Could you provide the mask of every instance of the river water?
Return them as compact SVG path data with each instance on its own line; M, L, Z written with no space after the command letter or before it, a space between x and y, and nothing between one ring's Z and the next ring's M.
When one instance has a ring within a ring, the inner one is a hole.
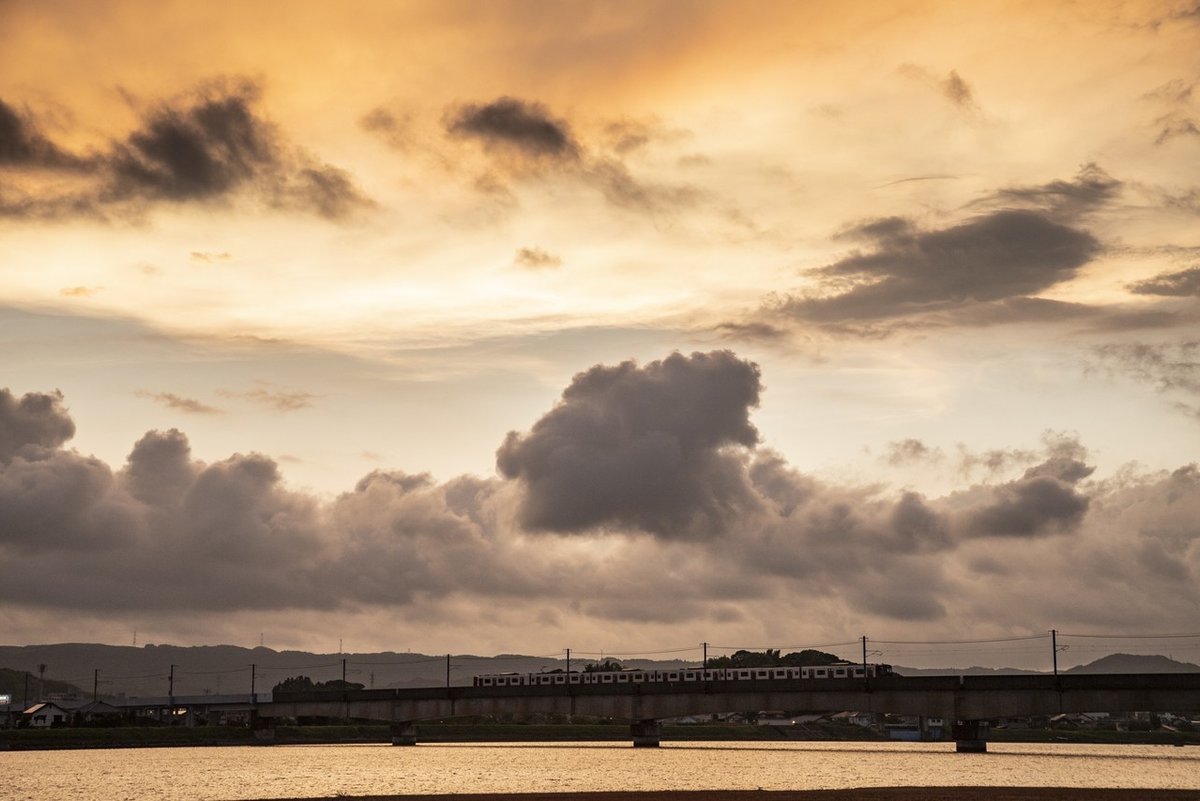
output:
M405 748L386 745L327 745L8 752L0 754L0 801L144 801L206 801L376 794L446 794L472 792L569 792L573 791L750 789L787 790L881 786L1042 786L1200 789L1200 747L989 744L989 754L956 754L952 743L664 743L660 749L635 749L624 743L505 744L431 744Z

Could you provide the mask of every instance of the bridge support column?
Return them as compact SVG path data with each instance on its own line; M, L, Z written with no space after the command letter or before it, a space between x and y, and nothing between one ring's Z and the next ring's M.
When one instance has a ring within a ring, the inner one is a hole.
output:
M400 722L390 725L391 739L392 746L415 746L417 743L417 728L415 723L411 722Z
M988 721L971 720L969 721L958 721L953 728L953 735L956 742L956 753L987 753L986 737L988 729Z
M631 725L632 742L634 747L659 747L661 738L661 723L653 719L633 721Z

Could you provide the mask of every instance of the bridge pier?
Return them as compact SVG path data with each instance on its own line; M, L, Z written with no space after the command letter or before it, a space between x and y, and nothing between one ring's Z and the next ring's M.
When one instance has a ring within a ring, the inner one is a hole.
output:
M956 753L987 753L986 737L988 729L988 722L979 720L969 720L967 721L958 721L953 728L953 735L956 742Z
M417 743L417 728L414 722L405 721L394 723L390 726L391 742L392 746L415 746Z
M631 734L634 747L659 747L660 745L662 727L660 721L653 719L648 719L631 722Z

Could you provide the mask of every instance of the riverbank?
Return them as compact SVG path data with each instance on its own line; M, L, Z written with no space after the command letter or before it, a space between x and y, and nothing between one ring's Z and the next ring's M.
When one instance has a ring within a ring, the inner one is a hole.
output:
M1200 790L1056 788L968 787L880 787L853 789L796 791L764 791L622 792L453 795L453 801L1199 801ZM340 796L316 799L282 799L278 801L409 801L448 801L449 796L394 795L383 796Z
M57 749L296 744L391 743L391 729L385 724L348 725L278 726L273 731L273 739L263 741L245 727L141 727L34 729L0 730L0 750L52 750ZM631 738L628 724L577 724L422 723L417 725L420 743L523 742L628 742ZM804 729L743 725L663 726L662 742L731 741L763 741L786 742L809 741L840 742L885 741L883 736L871 730L847 725L816 725ZM1163 731L1142 732L994 729L987 738L991 742L1172 745L1200 746L1200 734Z

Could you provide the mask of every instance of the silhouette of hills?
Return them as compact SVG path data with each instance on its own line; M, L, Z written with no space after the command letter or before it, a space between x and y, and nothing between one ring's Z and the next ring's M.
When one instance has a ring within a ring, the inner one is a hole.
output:
M46 664L47 692L67 692L71 689L51 690L51 679L91 691L94 670L99 670L100 695L167 696L173 664L175 695L250 693L252 676L256 692L267 692L286 678L303 675L317 682L342 679L344 659L345 679L372 688L435 686L447 683L447 656L407 652L319 653L300 651L276 651L266 647L145 645L141 647L78 643L0 647L0 666L16 672L14 698L19 700L23 685L23 671L30 671L36 680L38 664ZM476 674L501 672L533 672L566 668L565 655L546 657L503 653L496 656L450 655L450 684L469 685ZM1200 666L1159 655L1113 654L1061 672L1068 673L1129 673L1200 672ZM1040 672L1013 668L916 668L894 666L900 675L1008 675ZM693 660L620 659L626 668L675 669L699 664L699 652ZM571 669L581 669L589 660L573 658Z

